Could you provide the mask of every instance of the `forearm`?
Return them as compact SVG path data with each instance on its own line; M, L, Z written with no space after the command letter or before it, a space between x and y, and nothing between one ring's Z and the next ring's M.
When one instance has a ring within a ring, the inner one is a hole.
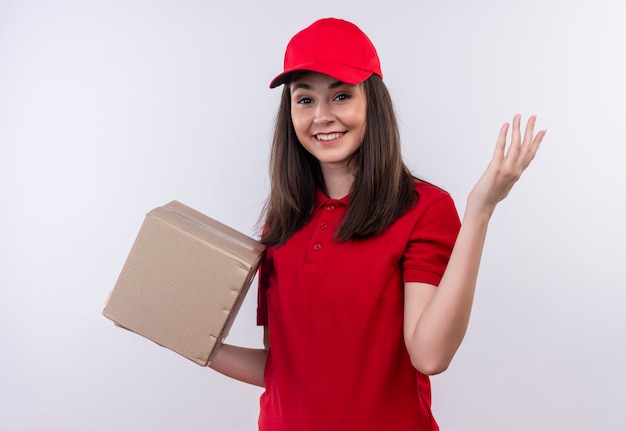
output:
M227 376L243 382L262 387L265 387L264 378L264 372L267 353L266 349L257 349L234 346L222 343L211 359L209 367Z
M465 216L445 273L439 285L418 319L407 343L414 365L428 374L436 374L445 371L464 338L469 322L481 258L491 211L475 211L469 208Z

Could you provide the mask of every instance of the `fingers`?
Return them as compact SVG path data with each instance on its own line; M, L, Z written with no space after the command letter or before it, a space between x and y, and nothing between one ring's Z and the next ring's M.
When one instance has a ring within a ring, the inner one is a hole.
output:
M536 152L540 145L544 137L547 132L548 131L544 129L537 133L532 143L532 147L533 147L535 152Z
M533 160L545 135L546 134L546 130L545 129L538 132L532 141L528 146L528 150L529 156L526 166Z
M536 120L536 115L532 115L528 119L524 135L524 137L523 141L524 145L531 145L531 144L533 140L534 132L534 128Z
M533 115L529 117L525 129L523 138L522 140L520 131L521 127L521 115L515 114L513 121L513 125L511 138L511 142L506 157L510 162L519 164L525 168L534 157L543 138L546 132L545 130L539 131L535 136L534 131L537 116Z
M521 114L516 114L513 119L513 126L512 130L511 143L507 156L508 158L509 156L513 159L516 159L520 149L521 139L520 126L521 118Z
M546 130L540 130L535 136L534 131L537 115L530 116L526 124L524 132L523 140L521 134L521 114L516 114L513 119L512 126L508 123L504 123L500 130L496 144L493 161L502 162L511 167L521 168L523 170L528 166L533 159L546 133ZM511 141L507 148L507 136L510 127L512 129L511 136Z
M507 123L504 123L501 128L498 137L496 144L494 158L500 160L504 158L507 138L508 130L511 124Z
M529 119L526 126L526 130L524 136L524 141L523 145L524 149L524 157L522 161L524 170L528 166L535 156L546 132L546 130L541 130L535 136L534 130L536 119L536 115L532 115Z
M536 115L531 115L528 120L525 129L523 142L521 145L521 156L519 162L522 172L528 167L534 158L546 133L546 130L541 130L535 134L534 130L537 117Z
M523 140L521 134L521 114L516 114L513 119L512 124L504 123L500 130L494 154L491 164L495 168L502 173L518 178L529 165L534 158L545 135L546 131L542 130L535 135L534 131L537 115L530 116L526 124L524 132ZM509 129L511 129L511 141L507 149L507 137Z
M509 123L504 123L500 130L500 131L496 145L496 149L494 155L494 160L507 161L509 162L517 160L520 149L520 126L521 116L517 114L513 117L512 128L511 143L507 151L507 136L510 125Z

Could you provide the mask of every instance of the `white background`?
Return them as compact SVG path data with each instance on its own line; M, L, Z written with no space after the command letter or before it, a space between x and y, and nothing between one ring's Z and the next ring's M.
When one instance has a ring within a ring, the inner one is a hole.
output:
M100 313L147 211L176 199L255 237L258 217L268 189L267 162L272 127L280 90L268 90L268 82L281 71L284 46L294 33L320 17L335 16L355 21L376 44L401 123L405 159L417 175L450 190L462 215L466 195L489 161L499 126L517 113L539 115L538 127L549 129L538 158L494 216L486 248L473 315L466 339L447 373L433 378L434 410L443 430L624 430L626 397L625 232L626 7L622 1L362 1L140 1L0 0L0 426L1 430L255 430L260 390L222 377L136 335L114 327ZM228 340L238 345L261 346L261 331L254 325L256 293L252 288Z

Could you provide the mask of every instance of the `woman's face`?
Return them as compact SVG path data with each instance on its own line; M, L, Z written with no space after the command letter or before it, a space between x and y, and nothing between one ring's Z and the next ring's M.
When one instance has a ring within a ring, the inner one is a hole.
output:
M323 169L330 167L348 170L351 157L360 147L363 141L365 133L367 108L363 84L354 85L343 83L327 75L314 72L304 72L295 75L290 83L291 99L291 118L299 141L306 150L318 159Z

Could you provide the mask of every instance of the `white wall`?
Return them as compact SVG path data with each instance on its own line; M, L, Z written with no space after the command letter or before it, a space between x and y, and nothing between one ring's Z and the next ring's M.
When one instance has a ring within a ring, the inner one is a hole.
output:
M624 220L626 84L626 8L621 1L406 1L320 0L316 2L264 1L72 1L0 0L0 429L7 430L233 430L256 429L259 390L220 376L135 335L116 328L100 314L146 212L175 198L251 235L267 191L266 160L279 91L266 88L271 78L280 71L284 46L292 34L318 18L333 15L357 22L376 43L401 122L406 160L417 174L450 190L462 213L466 194L488 162L499 127L516 113L539 115L539 126L549 130L538 158L494 218L486 248L474 312L466 340L448 372L433 379L435 412L443 430L621 430L626 428L623 411L626 353ZM258 347L262 336L254 321L256 295L249 295L228 341Z

